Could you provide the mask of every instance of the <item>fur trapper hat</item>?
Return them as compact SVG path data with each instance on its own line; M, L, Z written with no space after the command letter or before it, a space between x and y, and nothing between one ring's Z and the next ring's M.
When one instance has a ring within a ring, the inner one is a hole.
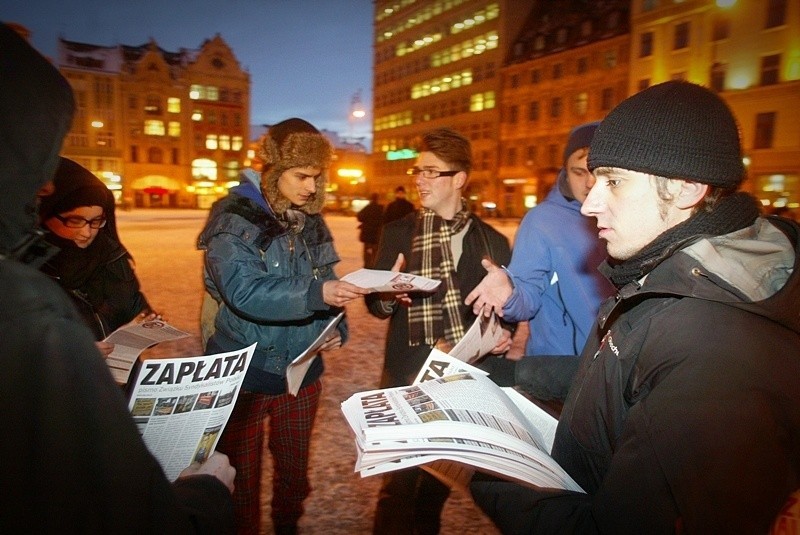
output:
M263 161L263 168L261 180L261 189L264 196L276 214L282 216L291 206L290 201L280 193L277 183L280 175L288 169L295 167L320 167L322 171L316 182L316 194L306 205L297 209L309 214L319 213L324 206L326 185L333 152L330 142L312 125L306 121L298 118L290 118L270 127L262 142L260 155Z

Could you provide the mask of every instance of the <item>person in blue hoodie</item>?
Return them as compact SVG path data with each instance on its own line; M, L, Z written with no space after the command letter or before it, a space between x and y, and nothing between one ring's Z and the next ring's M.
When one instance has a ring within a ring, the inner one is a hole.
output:
M324 204L325 183L332 156L331 143L313 126L300 118L291 118L272 126L261 142L263 167L259 189L251 175L213 205L206 224L198 239L198 248L204 251L204 279L206 290L219 305L206 349L209 354L237 350L257 342L257 346L229 421L216 449L227 454L237 471L233 496L238 533L260 533L260 479L267 417L269 421L268 443L273 462L273 492L271 513L275 534L295 534L310 487L307 475L311 433L320 397L323 362L320 356L312 361L296 396L287 391L286 370L290 362L309 347L349 301L367 294L367 290L337 279L333 269L340 259L334 248L333 237L320 212ZM348 336L344 317L333 335L321 346L321 351L339 348Z
M507 268L486 260L482 262L488 273L482 281L464 300L477 313L482 309L487 316L494 308L497 314L512 322L527 321L530 333L525 348L525 358L516 363L513 381L536 398L543 400L563 400L577 365L577 357L587 340L602 299L613 293L613 287L596 269L605 257L604 243L598 238L592 219L581 216L580 209L595 180L587 168L588 148L598 124L594 122L577 126L570 133L563 155L564 163L554 186L544 201L529 211L524 217L516 233L511 262Z

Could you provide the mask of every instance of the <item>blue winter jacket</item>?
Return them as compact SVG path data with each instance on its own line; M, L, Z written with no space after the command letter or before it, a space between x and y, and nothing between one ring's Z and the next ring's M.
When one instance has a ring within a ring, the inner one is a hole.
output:
M601 302L615 290L597 269L606 256L604 244L598 238L594 219L582 216L579 201L566 199L556 184L543 202L527 212L516 233L509 270L515 289L503 309L505 318L510 321L529 321L530 336L526 346L526 355L578 355L584 346Z
M233 350L258 342L251 367L278 376L285 376L286 366L314 341L333 317L342 310L323 303L322 286L325 281L337 279L332 267L340 260L333 246L333 237L320 214L308 215L299 234L287 229L276 217L258 189L251 182L244 182L231 190L230 194L213 205L206 225L198 238L198 248L205 250L204 281L209 292L221 305L216 317L214 338L216 345ZM347 325L345 319L338 325L343 343L347 337ZM322 366L313 366L307 373L317 375L322 374ZM316 377L307 376L304 384Z

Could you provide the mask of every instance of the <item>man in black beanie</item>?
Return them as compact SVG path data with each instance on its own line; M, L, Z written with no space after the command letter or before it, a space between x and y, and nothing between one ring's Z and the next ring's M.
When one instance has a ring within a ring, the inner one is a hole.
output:
M800 487L800 334L800 275L797 270L800 226L786 219L761 217L756 199L737 191L744 177L738 128L732 112L716 94L691 82L671 81L648 88L620 103L598 127L590 147L588 166L598 178L582 207L582 214L596 218L600 237L606 241L609 258L600 268L618 290L601 308L597 322L602 341L588 341L558 424L552 455L587 493L583 494L550 489L528 489L505 481L475 480L471 487L474 499L505 533L766 533L793 492Z

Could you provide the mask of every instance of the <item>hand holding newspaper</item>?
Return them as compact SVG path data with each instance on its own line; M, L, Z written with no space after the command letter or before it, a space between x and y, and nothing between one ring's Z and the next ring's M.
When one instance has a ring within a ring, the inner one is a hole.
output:
M157 358L143 360L134 378L129 385L129 410L148 449L159 462L169 480L174 481L183 469L195 461L203 463L213 452L235 405L244 377L255 350L256 343L249 347L235 351L211 355L167 359Z
M465 486L475 469L535 487L564 489L582 492L581 487L549 456L557 421L513 389L502 389L487 377L485 373L434 348L413 385L358 393L342 403L342 410L356 437L357 455L356 469L363 477L420 465L451 485Z
M173 327L162 320L151 320L142 322L131 322L121 327L103 340L114 344L114 350L105 358L115 381L121 385L127 383L132 369L137 359L145 349L161 342L175 340L190 336L190 334Z
M296 396L299 390L306 373L316 357L321 346L331 337L344 315L343 311L331 320L323 331L309 347L298 356L288 365L286 373L287 389L292 396Z
M369 289L371 293L377 292L384 293L432 292L437 289L441 281L406 273L380 270L364 269L360 269L342 277L341 280L345 281L365 289Z

